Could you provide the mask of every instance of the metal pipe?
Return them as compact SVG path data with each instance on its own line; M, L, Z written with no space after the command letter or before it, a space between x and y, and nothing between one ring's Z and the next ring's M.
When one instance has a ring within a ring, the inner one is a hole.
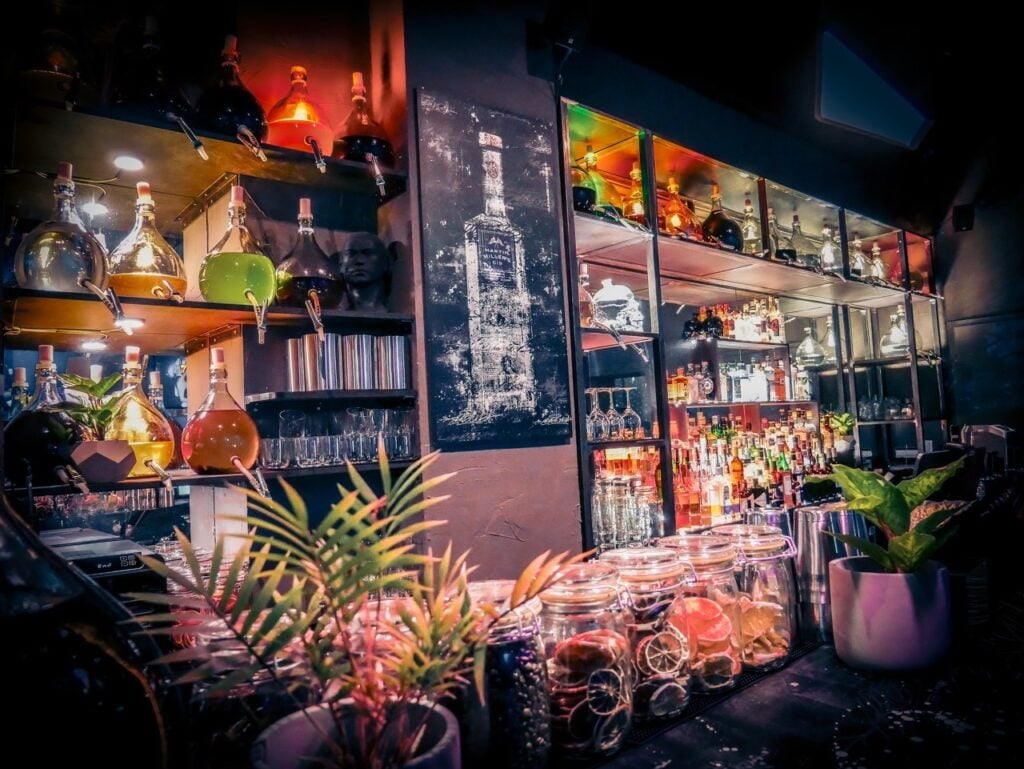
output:
M266 313L269 302L262 304L258 302L252 289L248 288L245 291L245 296L249 301L253 308L257 323L258 341L260 345L264 344L267 327L266 322Z
M231 457L231 462L247 480L256 492L265 498L271 498L267 484L258 468L253 472L246 468L237 455Z
M147 459L144 464L156 473L161 479L163 485L166 490L171 491L173 490L171 475L153 459Z
M322 312L320 303L318 293L315 289L310 289L305 300L305 306L313 324L318 339L321 343L325 343L325 336L324 325L322 319Z

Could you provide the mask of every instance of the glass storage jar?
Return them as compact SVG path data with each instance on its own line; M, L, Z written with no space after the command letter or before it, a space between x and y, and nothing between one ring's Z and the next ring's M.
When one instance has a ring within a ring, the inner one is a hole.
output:
M561 571L555 584L540 594L542 607L539 619L547 660L553 745L565 758L582 757L613 753L622 745L629 730L633 714L631 652L628 636L626 613L620 600L616 570L607 564L588 563L570 566Z
M796 633L796 603L793 565L796 549L792 539L783 535L778 527L764 525L735 524L714 527L711 534L729 537L742 555L742 561L737 565L736 573L740 594L739 600L742 662L747 669L761 671L775 669L784 665Z
M672 549L648 547L608 551L599 560L615 567L628 599L628 627L631 644L634 675L634 712L638 720L665 718L679 714L688 705L690 686L690 648L684 603L680 592L687 568Z
M733 687L741 668L739 606L739 595L734 570L737 558L736 547L724 536L681 534L660 539L657 545L675 549L681 559L694 569L694 581L682 585L690 646L691 667L695 683L707 692Z

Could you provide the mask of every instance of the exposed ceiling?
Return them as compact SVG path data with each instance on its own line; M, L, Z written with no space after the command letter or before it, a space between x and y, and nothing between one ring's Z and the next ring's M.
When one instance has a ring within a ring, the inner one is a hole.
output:
M900 207L922 230L936 227L953 201L995 204L1014 191L1024 165L1017 150L1015 112L1021 66L1017 60L1015 27L993 3L975 2L968 7L870 2L847 3L794 1L783 4L728 5L718 2L676 5L676 13L639 4L628 33L626 13L591 13L586 42L605 48L855 164L870 178L902 180L906 188ZM828 29L933 122L918 147L912 150L815 119L819 82L819 40Z

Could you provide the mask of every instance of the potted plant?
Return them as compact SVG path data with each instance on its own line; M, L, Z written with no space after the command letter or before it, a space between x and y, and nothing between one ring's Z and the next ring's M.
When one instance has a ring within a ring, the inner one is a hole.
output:
M77 445L71 453L71 458L78 470L87 481L98 483L116 483L126 478L135 463L135 456L128 442L123 440L107 440L105 436L111 424L116 404L107 394L121 379L121 373L113 373L98 382L86 377L65 373L59 377L66 388L79 394L79 400L66 403L64 409L73 420L83 427L90 438Z
M855 442L850 437L853 431L854 419L849 412L836 412L828 411L823 415L822 421L832 430L835 450L840 454L847 454L854 448Z
M149 558L147 564L183 589L184 595L138 594L134 597L166 606L166 612L147 617L152 632L195 639L192 644L161 659L165 662L189 665L182 682L205 681L207 696L224 695L257 676L269 678L295 699L295 712L265 729L252 748L255 767L335 766L356 769L449 769L459 766L459 733L455 719L436 700L473 679L482 692L488 624L494 620L473 606L468 593L466 554L454 558L449 547L441 557L417 553L416 539L445 522L418 520L419 513L448 497L423 498L424 493L446 480L447 474L423 482L422 475L437 454L416 461L400 477L392 478L382 445L379 453L383 495L378 497L350 463L347 471L352 485L315 525L301 496L283 480L286 505L243 489L249 498L248 533L233 542L238 551L232 556L224 538L218 538L207 569L201 565L187 539L177 532L189 573L180 574ZM518 580L509 611L534 598L573 557L543 555ZM309 690L310 702L298 696L299 689Z
M829 565L830 590L834 639L837 655L849 665L865 669L902 670L928 667L942 660L950 648L951 620L948 569L930 558L953 533L957 522L952 518L968 504L964 502L925 502L965 465L965 457L944 467L926 471L895 485L877 473L836 465L831 478L840 486L849 508L860 512L886 536L884 546L848 534L831 534L837 539L860 550L864 555L835 559Z

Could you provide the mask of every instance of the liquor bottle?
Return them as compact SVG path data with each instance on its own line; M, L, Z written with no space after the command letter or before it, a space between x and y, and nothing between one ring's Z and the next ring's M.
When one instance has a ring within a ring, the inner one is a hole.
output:
M838 245L833 238L832 231L829 226L825 225L822 228L822 244L818 252L819 265L824 272L835 272L841 270L842 264Z
M318 144L321 153L326 154L333 141L333 133L323 117L323 111L319 106L312 102L309 96L307 70L301 66L292 66L290 70L291 87L288 94L279 100L267 113L268 131L267 143L304 151L311 151L310 140L315 140Z
M701 398L703 402L714 402L716 391L715 378L709 369L709 365L707 361L702 361L700 376Z
M863 248L863 244L858 234L854 232L852 241L850 245L849 254L850 272L852 276L858 278L867 277L870 273L870 261Z
M708 217L702 224L702 232L704 240L737 251L742 251L744 242L742 230L738 224L728 217L723 208L719 184L713 183L711 196L712 210Z
M149 15L145 19L141 38L136 38L127 46L128 52L121 60L114 74L112 88L112 100L118 111L145 118L176 122L180 119L188 118L193 112L193 108L179 86L167 76L164 57L161 49L158 23L155 16Z
M83 285L87 280L101 291L107 288L106 251L95 236L86 230L75 207L75 185L72 179L72 163L60 162L58 168L53 193L55 204L51 219L43 222L23 237L16 252L14 266L17 285L22 288L51 291L84 292L90 290Z
M741 226L743 237L743 252L748 254L757 255L762 254L763 248L760 229L760 223L754 213L751 200L748 197L744 202L744 214Z
M240 58L237 46L237 36L227 35L225 39L218 82L203 93L197 104L197 119L206 129L230 136L236 136L242 144L257 152L261 143L266 139L268 128L264 111L255 97L240 80L239 71Z
M106 431L106 439L127 441L135 455L135 464L129 473L129 477L155 476L159 472L147 463L152 462L162 470L169 467L174 454L175 445L173 432L168 420L149 400L141 388L143 373L140 363L140 348L135 346L126 346L123 373L123 389L115 397L110 427Z
M191 469L200 474L209 474L235 472L238 468L236 461L248 470L256 461L259 449L259 435L255 422L230 394L227 388L227 371L223 348L215 347L211 349L210 387L207 396L197 411L188 420L182 434L182 454Z
M174 452L169 464L165 469L185 467L185 465L181 452L181 442L182 428L176 419L166 411L164 399L164 389L159 371L149 371L148 395L149 401L169 423L174 441Z
M182 296L186 289L186 274L182 258L160 233L155 224L155 206L148 182L140 182L136 184L138 197L135 209L136 213L134 227L109 255L109 284L120 296L169 298L172 291Z
M17 698L17 706L6 709L0 733L8 745L31 747L33 761L40 766L98 766L109 762L114 753L155 769L189 765L185 753L187 717L180 687L170 685L171 671L156 662L163 652L121 603L51 550L11 508L5 497L0 505L0 542L4 542L0 562L0 629L7 668L4 675L5 692Z
M502 137L480 131L479 142L482 152L484 211L464 223L467 283L469 299L469 331L473 405L482 414L507 413L533 413L536 403L536 386L533 368L529 296L526 286L523 234L508 218L505 207L502 167Z
M29 397L27 379L27 373L25 367L14 367L14 378L11 389L11 402L5 418L9 421L19 414L29 402Z
M803 234L798 214L794 214L792 221L792 234L791 241L796 263L806 267L812 267L816 268L820 263L818 254L819 250L811 240Z
M374 118L367 97L367 93L362 72L352 72L352 109L344 121L333 143L332 157L367 163L367 155L375 157L381 164L392 167L396 164L392 145L383 128Z
M33 486L57 485L65 482L56 471L70 463L70 452L80 441L95 438L71 418L65 410L66 398L58 378L51 345L39 345L39 357L35 370L35 389L32 399L4 429L4 466L7 479L18 485L25 485L30 477Z
M693 212L679 196L679 186L676 177L670 177L667 184L668 198L665 206L664 229L668 234L680 236L692 240L703 240L701 226Z
M832 317L826 318L826 325L824 337L824 348L826 353L825 362L831 363L835 363L837 359L837 341L833 325Z
M628 199L624 199L623 214L625 218L646 226L647 220L644 205L644 198L641 172L639 162L634 162L630 173L631 187Z
M318 294L321 307L334 308L339 305L344 295L344 286L330 259L317 243L314 232L310 198L301 198L299 202L298 224L298 241L277 268L276 275L277 287L276 296L279 304L303 307L311 290Z
M772 400L779 401L786 401L786 375L784 365L782 359L777 359L775 367L773 371L772 392Z
M4 51L15 50L15 65L18 80L22 90L29 98L60 103L70 112L76 105L93 102L98 96L95 74L96 65L89 54L91 47L87 45L80 21L72 16L71 4L54 0L44 3L34 3L24 9L36 12L42 5L43 11L31 27L33 33L24 36L24 16L20 17L18 34L11 37Z
M885 282L888 270L882 257L880 247L877 241L873 243L871 251L870 274L871 278Z
M774 238L775 242L771 252L773 259L788 263L794 263L796 260L796 252L793 247L792 239L779 229L777 220L773 209L769 207L769 224L770 238Z
M819 365L825 361L826 357L826 353L824 349L815 337L811 326L807 326L804 330L805 337L798 346L795 355L797 361L804 366L814 366Z
M589 213L593 210L597 202L597 194L596 185L584 161L572 166L571 176L574 210Z
M581 327L585 328L594 326L595 316L595 310L593 297L590 291L589 266L586 262L581 262L579 268L578 302L579 304L579 322Z
M244 200L244 189L237 185L231 187L230 200L228 208L228 228L224 235L203 260L200 270L200 289L207 302L250 305L246 292L251 291L257 303L269 303L275 295L276 283L274 264L261 250L255 239L245 225L246 207Z
M888 357L905 356L909 351L909 337L904 322L904 315L900 313L892 313L890 317L890 324L888 330L880 339L880 351L883 356Z

